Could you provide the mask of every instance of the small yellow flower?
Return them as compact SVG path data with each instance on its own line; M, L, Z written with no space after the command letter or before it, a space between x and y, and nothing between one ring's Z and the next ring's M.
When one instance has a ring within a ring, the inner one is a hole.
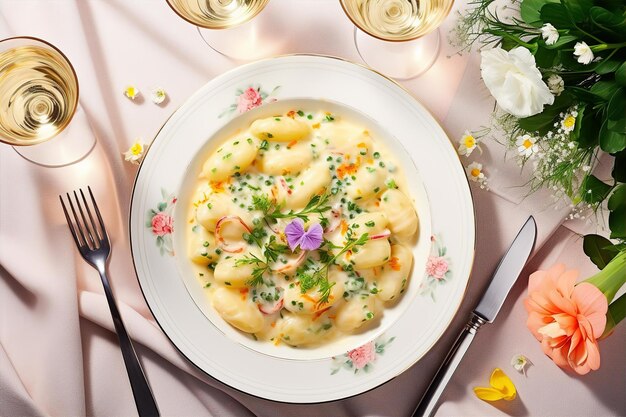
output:
M132 100L136 100L134 99L139 96L140 92L139 89L132 85L130 85L126 87L124 91L124 95L128 98Z
M516 144L519 154L524 157L529 157L538 151L539 149L538 145L536 145L536 138L532 137L526 133L525 135L518 137L516 141Z
M519 372L525 375L526 375L526 367L532 365L532 363L528 358L521 354L516 354L518 355L513 356L511 360L511 365Z
M461 138L459 142L458 153L463 156L469 156L476 147L477 147L479 140L473 136L470 132L466 130Z
M483 165L477 162L473 162L466 167L466 171L468 176L471 181L476 182L480 185L480 188L487 188L487 178L483 172Z
M489 383L491 387L474 387L475 395L480 399L486 401L495 401L503 399L509 401L516 399L516 387L508 376L499 368L495 368L491 375Z
M572 131L573 130L575 126L576 120L575 116L571 114L567 114L563 120L561 122L561 128L562 128L564 132L568 133Z
M145 151L148 146L144 144L138 139L131 146L128 150L123 153L124 159L130 163L138 165L144 157Z
M166 97L166 93L164 89L160 87L156 88L154 88L151 93L151 98L152 102L156 104L162 104Z

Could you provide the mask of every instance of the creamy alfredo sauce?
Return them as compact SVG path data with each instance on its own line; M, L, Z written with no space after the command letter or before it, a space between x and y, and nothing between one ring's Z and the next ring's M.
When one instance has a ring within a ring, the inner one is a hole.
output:
M417 213L407 193L405 178L397 163L380 141L370 135L366 127L342 119L341 115L321 111L311 112L295 109L285 114L257 120L224 142L204 163L188 212L188 255L214 309L226 322L256 339L277 344L283 343L296 347L317 346L343 335L355 333L378 323L386 306L396 302L407 286L413 260L412 250L418 226ZM284 229L298 218L307 230L317 223L324 229L320 247L315 250L291 249Z

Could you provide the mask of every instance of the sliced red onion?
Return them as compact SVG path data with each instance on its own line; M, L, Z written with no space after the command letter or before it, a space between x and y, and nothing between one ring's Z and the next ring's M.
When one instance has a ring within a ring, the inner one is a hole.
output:
M297 258L290 261L279 268L273 270L276 272L284 274L287 274L291 272L296 270L299 265L303 262L306 256L306 251L301 251Z
M230 253L239 253L243 251L245 247L245 243L233 244L226 242L221 234L222 227L226 224L235 221L239 222L249 234L251 230L239 216L230 215L228 216L224 216L219 219L216 224L215 233L218 243L223 251Z
M326 233L330 233L337 229L340 226L341 222L341 218L342 210L341 205L337 204L331 210L331 216L329 220L329 224L326 229L325 231Z
M261 303L257 304L258 308L261 312L262 313L268 315L272 314L281 310L284 304L284 300L281 296L280 300L272 305L262 304Z
M385 229L380 233L369 237L370 240L375 240L389 237L391 235L391 231L389 229Z
M284 188L288 195L291 195L293 192L293 190L289 188L289 187L285 179L281 176L279 179L279 182L283 188Z

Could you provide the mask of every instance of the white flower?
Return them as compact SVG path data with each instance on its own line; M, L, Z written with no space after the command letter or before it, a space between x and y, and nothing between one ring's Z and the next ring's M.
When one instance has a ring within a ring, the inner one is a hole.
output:
M532 365L532 363L528 358L521 354L516 354L511 360L511 365L519 372L525 375L526 375L526 367L530 365Z
M589 46L584 42L577 42L574 47L574 56L578 56L577 61L582 64L586 65L590 63L594 58L593 52Z
M500 48L481 51L481 72L484 82L503 110L519 118L535 115L543 111L544 106L554 103L554 96L543 81L541 74L537 68L534 56L525 48L517 47L507 52Z
M156 87L158 88L154 88L151 92L151 98L152 102L156 104L162 104L166 97L166 93L164 89L160 87Z
M519 154L524 157L529 157L539 151L539 148L536 142L537 139L527 134L517 137L516 144Z
M140 92L139 89L132 85L130 85L126 87L124 91L124 95L128 98L132 100L136 100L134 99L139 96Z
M551 74L553 75L550 75L547 81L548 89L549 87L550 92L556 96L559 96L564 90L564 83L563 78L556 74Z
M463 135L459 142L458 153L463 156L469 156L476 147L478 143L478 139L473 136L470 132L466 130Z
M541 27L541 31L542 37L547 45L552 45L557 42L559 38L559 34L557 30L552 24L548 23L546 23Z
M138 138L129 149L123 153L124 159L132 164L139 165L144 156L146 150L148 146L142 143Z
M576 122L576 115L578 114L568 113L563 118L560 123L560 126L564 133L568 133L574 130Z
M471 181L476 182L480 185L480 188L487 188L487 178L482 171L483 166L479 163L473 162L466 167L466 171Z

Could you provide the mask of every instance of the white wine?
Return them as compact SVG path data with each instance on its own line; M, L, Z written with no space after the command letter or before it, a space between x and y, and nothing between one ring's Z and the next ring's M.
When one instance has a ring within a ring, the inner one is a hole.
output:
M242 24L254 18L266 5L269 0L167 0L168 4L180 17L197 26L209 29L225 29L234 27Z
M341 4L346 14L358 28L377 38L388 41L406 41L416 39L425 35L436 29L447 16L451 10L454 0L341 0Z
M33 145L50 139L63 130L70 122L76 110L78 99L78 83L76 75L70 63L60 51L48 44L39 40L28 38L12 38L0 42L0 141L15 145Z

